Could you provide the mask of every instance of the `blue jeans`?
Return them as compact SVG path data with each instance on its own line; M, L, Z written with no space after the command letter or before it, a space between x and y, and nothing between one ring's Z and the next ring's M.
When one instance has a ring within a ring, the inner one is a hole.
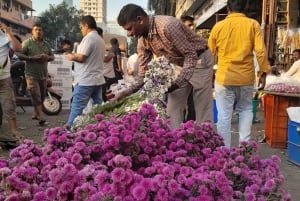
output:
M249 141L251 132L253 116L252 105L253 89L254 89L253 85L245 86L226 86L220 85L215 82L215 92L216 104L218 112L217 132L224 138L224 142L226 147L231 147L231 123L234 104L236 100L235 111L239 113L239 143L243 141Z
M67 124L68 126L72 126L73 124L74 119L78 116L82 114L83 110L86 106L91 97L92 98L94 104L101 104L102 102L102 97L99 95L102 94L102 89L100 85L96 86L79 86L78 84L76 85L75 85L73 93L73 98L71 106L71 112L70 112Z

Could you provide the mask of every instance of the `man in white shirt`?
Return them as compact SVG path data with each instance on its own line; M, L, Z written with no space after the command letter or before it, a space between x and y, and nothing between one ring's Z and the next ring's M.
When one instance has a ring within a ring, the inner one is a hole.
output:
M73 99L71 107L71 111L66 125L64 127L68 130L73 124L74 119L78 116L82 114L83 109L85 108L90 98L92 98L94 104L102 104L102 98L100 95L102 92L101 84L102 86L105 82L104 75L104 67L105 45L104 41L98 34L96 30L97 29L97 25L94 17L89 15L83 16L80 20L80 27L83 38L78 46L76 54L67 53L66 56L67 59L76 62L74 72L74 77L75 85L73 93Z

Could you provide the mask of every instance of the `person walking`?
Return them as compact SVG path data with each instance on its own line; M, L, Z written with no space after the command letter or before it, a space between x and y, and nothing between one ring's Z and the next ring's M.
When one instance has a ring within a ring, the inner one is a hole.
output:
M183 68L177 77L174 84L168 89L167 114L169 115L171 122L171 128L178 128L184 119L184 112L187 102L187 98L193 87L197 88L200 83L202 82L197 75L200 70L202 73L202 67L198 68L198 64L199 57L207 48L207 42L184 25L181 20L171 16L149 16L140 6L133 4L126 4L121 10L117 18L118 24L126 30L128 36L134 36L138 38L137 50L139 59L139 76L136 80L136 83L128 90L123 92L120 96L124 96L132 93L136 91L144 84L143 81L147 65L150 62L154 55L159 56L164 56L172 63ZM195 96L195 100L203 100L203 104L207 106L208 110L212 107L211 94L206 94L204 97L202 93L201 97ZM212 120L212 109L209 113L211 114L206 120ZM206 82L203 87L212 88Z
M13 51L21 51L22 49L21 43L16 39L12 33L11 28L6 26L5 24L0 24L0 105L3 115L8 121L10 132L8 135L4 135L4 132L1 131L0 140L0 146L7 146L9 142L14 142L23 140L24 136L19 133L17 129L16 118L16 103L13 85L10 73L11 64L9 56L10 49L12 48ZM14 144L16 146L18 146Z
M91 97L93 100L93 104L102 104L102 97L99 95L102 94L101 87L105 82L104 75L103 77L104 68L105 44L103 39L99 35L97 31L97 25L95 19L91 15L87 15L80 18L80 28L83 38L77 48L77 53L66 53L65 56L68 60L75 62L74 75L74 79L75 85L73 93L73 100L71 106L71 110L67 122L64 126L65 129L69 130L72 126L76 117L82 114L84 108L85 108Z
M25 74L27 86L29 92L31 96L32 104L34 108L34 113L31 118L39 121L39 125L43 126L46 121L42 115L42 103L46 95L46 89L47 85L46 81L48 77L48 69L47 71L48 62L54 60L54 56L51 50L50 46L43 38L43 27L39 24L34 24L32 27L32 37L29 38L22 43L22 52L17 54L18 58L22 60L26 60L25 69Z
M113 64L116 80L117 81L123 79L122 63L122 59L121 50L119 47L119 43L117 38L113 38L110 40L111 46L111 52L114 54L113 59Z
M249 141L251 132L253 116L252 105L255 77L254 58L253 51L256 55L259 67L258 73L259 81L259 89L263 89L265 84L266 75L270 69L267 59L267 55L264 42L259 23L253 19L248 18L243 12L247 1L241 0L228 0L227 3L228 16L223 20L215 24L211 31L208 41L208 45L212 53L218 57L218 68L216 72L215 83L215 96L218 113L217 132L224 138L225 146L231 147L231 122L234 104L236 100L235 109L239 116L239 142L245 141Z
M105 84L102 85L102 93L101 95L104 102L108 101L107 95L107 91L109 91L110 87L112 84L117 82L113 65L113 61L114 53L110 50L106 50L104 59L104 63L103 67L104 69L103 73L105 80ZM103 39L103 30L101 27L97 27L97 31L100 37Z

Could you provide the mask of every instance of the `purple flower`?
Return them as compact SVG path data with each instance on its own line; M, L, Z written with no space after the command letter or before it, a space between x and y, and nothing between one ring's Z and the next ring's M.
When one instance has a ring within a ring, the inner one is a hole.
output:
M6 197L5 201L20 201L21 199L20 200L20 195L16 193L11 193L10 195Z
M157 193L155 198L156 200L167 201L168 199L168 191L166 189L162 188L160 189L159 189Z
M76 165L81 163L82 159L82 158L81 154L77 153L76 153L72 156L71 161L72 163L76 164Z
M5 177L6 176L11 174L11 169L10 169L7 167L2 167L4 168L0 168L0 175Z
M62 167L69 162L68 161L66 158L62 157L63 158L59 158L56 162L55 165L59 167Z
M247 193L246 191L245 196L245 200L248 201L255 201L256 199L256 197L254 193L251 192Z
M65 194L69 193L73 191L74 185L71 181L64 181L60 186L59 190L63 193Z
M109 173L105 170L100 170L98 171L97 172L97 176L96 174L94 181L95 179L95 183L99 186L100 186L104 183L105 183L108 178L109 180Z
M132 141L132 136L128 134L125 135L123 141L124 139L124 142L128 143Z
M88 133L87 134L85 140L85 141L90 142L95 141L97 137L97 136L94 132L90 132Z
M102 114L96 114L95 116L96 120L100 122L100 121L104 120L104 115Z
M74 146L76 150L80 151L84 149L85 147L86 146L84 142L76 142Z
M115 137L109 137L108 140L109 145L113 147L120 145L119 144L119 138Z
M273 179L268 179L265 184L264 187L269 191L273 190L274 189L276 185L274 184L276 184L274 179L272 178Z
M137 200L145 200L147 195L147 193L146 189L142 186L136 186L132 191L132 193L133 197Z
M118 168L118 167L114 169L111 173L112 180L115 182L122 182L120 181L124 180L125 176L125 172L123 168Z
M55 200L56 196L56 192L57 193L55 189L56 188L50 187L46 189L46 196L47 200Z
M46 195L43 191L41 191L34 194L34 199L32 200L37 201L45 201L47 196Z

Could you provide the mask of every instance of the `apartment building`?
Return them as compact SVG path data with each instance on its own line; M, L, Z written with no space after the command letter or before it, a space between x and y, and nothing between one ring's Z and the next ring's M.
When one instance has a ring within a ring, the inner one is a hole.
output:
M84 13L84 15L90 15L94 17L98 25L99 24L106 24L106 0L80 0L80 11L81 9Z
M32 1L30 0L0 0L0 21L1 23L5 23L6 25L11 27L14 33L18 35L24 40L24 39L29 37L31 32L32 25L34 24L34 18L32 14L33 10L32 5Z

